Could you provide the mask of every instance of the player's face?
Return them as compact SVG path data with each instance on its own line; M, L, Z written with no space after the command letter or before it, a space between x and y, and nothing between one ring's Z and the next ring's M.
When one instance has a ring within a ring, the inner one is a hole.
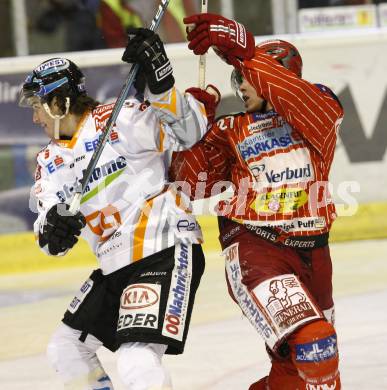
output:
M33 123L41 126L44 130L46 134L50 139L54 139L54 119L50 117L46 110L44 108L42 104L39 99L36 99L36 101L32 102L31 106L33 110Z
M252 85L248 83L245 79L242 79L242 81L239 87L239 90L242 96L242 97L246 111L250 113L253 112L261 111L264 105L264 101L265 101L263 98L258 96L256 91Z

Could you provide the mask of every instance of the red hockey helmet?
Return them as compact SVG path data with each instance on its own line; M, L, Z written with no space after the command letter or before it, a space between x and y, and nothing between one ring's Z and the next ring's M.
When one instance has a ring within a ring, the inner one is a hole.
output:
M294 73L301 78L302 74L302 59L300 54L295 46L288 42L283 40L266 40L256 46L256 47L264 50L266 54L267 54L274 58L286 68Z

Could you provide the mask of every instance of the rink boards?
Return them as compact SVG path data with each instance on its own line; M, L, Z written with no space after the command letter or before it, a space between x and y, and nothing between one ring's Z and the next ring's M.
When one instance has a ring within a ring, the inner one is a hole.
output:
M39 249L32 232L23 233L0 235L0 246L2 253L0 257L0 275L21 272L34 272L59 268L90 265L96 267L96 260L88 245L84 240L80 240L78 244L64 257L51 257L46 255ZM335 222L330 237L330 242L339 242L355 240L374 239L387 238L387 203L374 203L366 206L361 205L355 215L350 217L340 217ZM212 216L202 216L198 218L204 234L204 252L220 253L220 246L218 240L218 230L216 217Z

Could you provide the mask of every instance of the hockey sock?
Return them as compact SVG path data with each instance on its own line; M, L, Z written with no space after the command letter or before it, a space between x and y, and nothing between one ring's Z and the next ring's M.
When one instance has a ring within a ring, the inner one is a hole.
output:
M161 359L167 347L166 345L158 344L135 342L137 343L125 343L119 348L118 355L117 368L121 379L128 390L171 390L172 386L169 374L162 365Z

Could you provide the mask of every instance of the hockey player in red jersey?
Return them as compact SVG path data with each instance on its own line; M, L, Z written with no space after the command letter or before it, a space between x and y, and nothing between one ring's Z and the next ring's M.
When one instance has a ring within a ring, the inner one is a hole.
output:
M185 23L191 27L188 31L189 48L197 55L203 54L212 46L219 56L233 66L232 83L245 104L246 112L222 117L215 122L203 140L192 149L177 155L174 165L174 174L177 180L184 180L195 189L199 173L206 172L206 196L214 195L228 183L235 193L227 202L218 205L220 239L226 261L226 273L230 294L264 340L272 362L271 370L268 376L251 385L250 390L340 389L337 341L333 320L332 279L332 267L328 244L328 237L331 224L336 217L334 205L327 189L328 177L334 154L337 131L344 115L341 104L331 90L325 86L312 84L302 78L302 59L297 49L290 43L280 40L267 41L255 46L254 38L241 24L214 14L200 14L186 18Z

